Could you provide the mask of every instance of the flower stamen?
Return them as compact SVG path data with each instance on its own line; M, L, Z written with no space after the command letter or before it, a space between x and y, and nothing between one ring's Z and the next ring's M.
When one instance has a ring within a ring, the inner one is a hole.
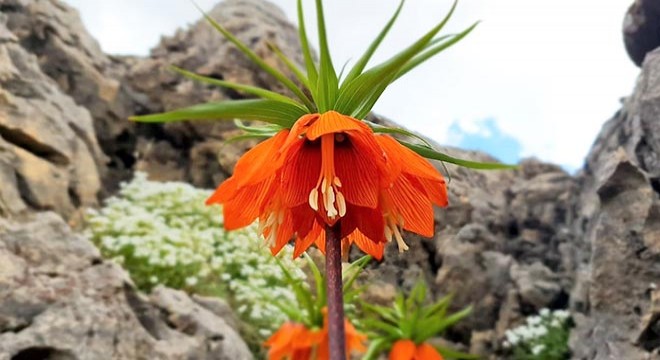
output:
M334 220L337 216L342 217L346 215L346 201L344 196L340 190L342 183L335 173L334 160L334 152L335 142L342 142L346 140L345 134L328 134L321 137L322 163L322 167L317 184L310 192L309 197L309 205L314 211L319 211L319 191L322 198L322 202L327 216L330 220Z

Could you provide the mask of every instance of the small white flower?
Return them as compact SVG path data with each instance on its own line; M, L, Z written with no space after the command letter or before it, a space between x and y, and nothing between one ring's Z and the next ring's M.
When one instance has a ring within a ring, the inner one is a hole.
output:
M186 285L190 287L194 287L198 282L198 278L194 276L190 276L192 277L187 277L185 280Z
M545 308L541 309L539 313L541 316L542 317L548 317L546 316L550 315L550 310L548 308Z
M157 276L152 276L149 278L149 282L152 284L157 284L159 280Z
M505 336L507 340L510 344L515 345L519 342L520 339L518 335L515 331L509 330L508 329L505 333Z
M564 320L568 319L570 316L570 312L566 310L557 310L553 312L554 317Z
M535 326L540 324L542 320L541 317L537 316L531 316L527 318L527 323L530 325Z
M545 348L545 346L541 344L537 345L535 345L531 350L534 355L539 355Z

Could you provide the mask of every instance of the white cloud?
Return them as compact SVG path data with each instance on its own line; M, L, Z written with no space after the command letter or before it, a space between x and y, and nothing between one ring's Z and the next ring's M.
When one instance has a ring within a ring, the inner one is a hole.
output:
M461 43L414 71L391 87L374 109L379 112L439 141L450 142L447 129L456 120L469 130L482 118L496 118L502 131L521 140L524 154L575 167L580 165L600 127L619 107L619 98L631 92L638 71L626 57L621 38L621 23L630 0L558 0L545 2L524 0L462 0L447 30L454 32L466 27L476 20L483 20L475 32ZM173 33L176 28L196 20L200 16L188 0L119 0L107 1L67 0L80 9L85 23L107 52L144 54L157 42L160 35ZM338 64L357 58L396 8L398 0L334 0L325 2L333 56ZM416 0L407 2L399 20L375 60L383 60L416 39L444 16L451 1ZM293 20L295 0L275 0ZM202 8L211 8L213 0L198 0ZM306 1L308 19L312 16L312 2Z

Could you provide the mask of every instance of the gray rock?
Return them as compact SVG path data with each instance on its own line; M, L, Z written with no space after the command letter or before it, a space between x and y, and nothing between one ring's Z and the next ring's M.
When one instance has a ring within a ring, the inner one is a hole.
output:
M145 97L131 89L123 75L129 59L124 60L104 54L97 42L84 27L77 11L59 0L34 1L30 0L0 0L0 6L8 17L7 25L21 46L29 53L35 55L42 72L53 80L62 93L69 95L77 104L87 109L93 119L93 126L98 142L103 150L109 157L110 172L102 175L106 187L112 187L116 181L131 174L125 171L134 164L135 126L126 118L144 107Z
M78 207L96 205L101 188L100 177L106 159L98 145L89 112L63 93L53 81L41 71L37 57L24 49L18 41L19 37L13 34L0 41L0 163L2 186L0 193L0 215L15 216L27 210L53 210L67 217L71 216ZM16 18L0 13L0 33L10 34L8 24Z
M252 358L247 346L230 326L213 312L201 306L182 292L159 287L149 299L136 291L125 272L116 265L101 260L98 250L86 239L71 232L67 225L54 213L38 213L22 224L0 219L0 351L0 359L7 360L17 358L98 360L107 359L214 359L239 360Z
M571 341L575 359L600 359L611 358L642 359L657 358L660 345L657 335L657 307L652 299L653 289L660 279L660 238L658 234L660 204L658 182L660 167L657 157L660 150L660 133L657 120L660 115L660 76L660 53L655 51L648 54L634 94L626 100L622 110L604 126L587 159L587 164L580 180L582 184L575 229L583 243L577 242L579 270L571 302L575 310L584 313L578 322Z

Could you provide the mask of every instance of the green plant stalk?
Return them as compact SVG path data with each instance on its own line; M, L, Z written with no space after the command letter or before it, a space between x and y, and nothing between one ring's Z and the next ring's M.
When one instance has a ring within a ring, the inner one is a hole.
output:
M332 227L326 225L326 290L327 296L328 318L329 354L329 360L345 360L346 356L344 316L342 273L341 246L341 240L339 224Z

